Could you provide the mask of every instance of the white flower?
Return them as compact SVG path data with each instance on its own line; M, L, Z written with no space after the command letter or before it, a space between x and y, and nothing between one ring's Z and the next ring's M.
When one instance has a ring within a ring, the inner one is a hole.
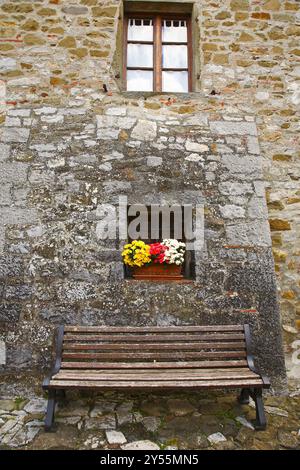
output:
M179 265L183 264L184 261L185 245L186 244L175 239L165 239L164 238L163 243L167 248L166 253L165 251L164 261L168 262L168 264L174 264Z

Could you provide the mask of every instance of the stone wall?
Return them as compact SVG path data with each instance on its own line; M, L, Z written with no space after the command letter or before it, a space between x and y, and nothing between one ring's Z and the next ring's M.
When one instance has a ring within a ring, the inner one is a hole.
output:
M296 335L295 322L299 321L299 196L297 158L299 154L299 37L300 25L299 2L272 0L196 1L194 7L194 27L200 40L194 46L194 54L200 64L193 88L199 93L182 96L137 96L122 92L118 46L123 5L118 1L82 0L68 2L61 0L5 1L1 3L0 110L4 127L1 139L1 217L3 222L0 237L4 259L1 265L3 300L1 310L2 323L10 332L9 341L22 344L28 334L37 348L33 353L34 362L41 363L41 357L48 358L48 325L61 321L116 321L107 312L119 312L110 295L101 285L113 273L114 282L119 282L121 271L116 247L103 253L95 233L97 204L119 192L131 192L149 175L144 195L151 194L154 187L160 193L174 194L174 187L180 181L184 190L200 191L217 188L212 200L204 193L208 206L209 258L219 265L215 271L216 280L211 280L202 292L188 284L182 288L190 302L196 295L197 311L203 311L202 321L207 321L208 312L230 311L230 321L235 309L251 311L242 313L258 328L254 311L266 307L265 328L272 315L262 299L267 296L265 292L256 293L253 285L242 300L225 293L238 291L237 274L232 274L235 263L253 280L256 267L267 276L266 286L271 287L271 305L275 302L271 260L262 185L262 169L267 183L267 198L282 317L286 338L286 352L289 359L292 352L291 344ZM138 138L137 120L150 121L158 134L152 145ZM140 296L126 281L122 284L126 301L139 306ZM12 361L27 365L31 361L32 349L22 347L23 356L14 348ZM189 152L186 147L187 138L208 146L207 152ZM237 236L241 249L220 249L215 233L223 245L229 244L228 238ZM150 299L146 309L149 321L159 321L151 317L155 303ZM133 321L141 320L139 309L128 308ZM254 128L255 118L262 156L259 158ZM174 311L169 305L163 309L173 322ZM20 331L14 334L10 323L19 321ZM152 292L149 286L140 285L141 292ZM255 173L258 160L262 165L259 175ZM280 335L275 321L273 335ZM181 164L171 166L172 157ZM228 220L235 227L230 232ZM193 310L194 304L181 312ZM102 91L105 82L109 93ZM202 285L200 270L197 280ZM254 173L245 173L248 168Z

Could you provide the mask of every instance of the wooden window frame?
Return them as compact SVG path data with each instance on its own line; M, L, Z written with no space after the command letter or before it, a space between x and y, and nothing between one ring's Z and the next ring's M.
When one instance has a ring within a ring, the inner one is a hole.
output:
M153 88L152 92L162 92L162 71L188 71L188 92L193 92L193 59L192 36L192 23L190 14L180 14L148 13L139 13L129 12L124 15L124 33L123 42L124 46L123 67L123 74L126 91L127 89L127 69L134 70L140 70L153 71ZM153 67L127 67L127 50L128 44L146 44L153 45ZM163 68L162 63L162 45L186 45L188 54L188 64L187 68ZM181 20L187 22L187 42L162 42L162 20ZM128 19L136 19L153 20L153 41L136 41L128 40ZM170 91L168 93L179 93Z

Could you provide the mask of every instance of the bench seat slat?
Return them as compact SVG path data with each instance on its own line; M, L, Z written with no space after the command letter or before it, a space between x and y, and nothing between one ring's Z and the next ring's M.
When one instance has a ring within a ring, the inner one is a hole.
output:
M150 382L136 380L132 381L108 380L107 381L75 380L51 380L49 386L50 390L52 388L78 388L82 389L86 388L111 389L160 389L173 388L177 389L192 388L228 388L262 386L262 380L258 378L251 379L246 378L244 379L238 379L226 380L222 379L214 380L196 380L192 381L184 380L160 381L158 380Z
M131 334L125 335L120 333L119 335L103 334L66 334L64 337L64 342L97 342L95 341L104 342L141 342L184 341L206 341L225 340L223 341L232 340L244 340L244 334L240 333L203 333L205 334L188 332L181 334L173 334L170 330L169 334L165 333L161 334L156 333L139 335L135 334Z
M243 325L227 325L205 326L199 326L189 325L187 326L175 326L163 327L159 326L145 327L123 327L101 326L91 326L87 327L81 326L65 326L64 330L66 334L67 332L85 333L92 332L109 333L130 333L130 332L143 334L142 333L156 332L161 333L170 333L170 330L177 332L198 332L202 331L205 332L236 331L243 332Z
M54 376L52 380L96 380L100 381L107 380L145 380L149 381L160 380L199 380L222 379L231 379L254 378L258 378L257 374L245 369L241 372L232 369L224 370L207 371L190 369L191 370L184 370L180 369L175 371L173 370L159 371L139 370L138 373L135 371L131 371L123 372L117 369L114 374L110 371L98 371L98 372L86 370L86 371L79 370L60 372Z
M119 369L123 370L130 369L134 369L134 370L143 368L148 369L166 369L170 368L174 369L183 368L213 368L236 367L244 367L248 369L247 361L246 360L208 361L202 360L204 361L194 361L188 362L184 361L176 362L131 362L126 363L118 362L70 362L64 361L61 365L62 370L79 369Z
M64 344L64 351L80 350L84 351L85 350L132 350L141 350L141 348L144 350L169 350L173 349L182 351L187 350L197 350L199 351L205 349L229 349L240 350L245 348L245 342L238 341L240 342L225 342L221 343L211 342L184 343L180 342L174 343L143 343L142 345L139 343L134 343L130 344L126 343L110 344L88 344L84 343L68 344Z
M129 359L133 360L140 359L152 359L156 360L163 359L188 359L228 357L232 358L236 357L241 358L246 358L246 350L241 351L233 351L197 352L182 351L158 352L154 353L148 352L136 352L132 353L126 352L118 352L110 353L106 352L102 353L63 353L63 359L114 359L118 360L125 359Z

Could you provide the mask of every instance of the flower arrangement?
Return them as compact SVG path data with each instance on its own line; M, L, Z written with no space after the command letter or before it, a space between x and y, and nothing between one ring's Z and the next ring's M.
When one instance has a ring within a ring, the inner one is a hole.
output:
M123 260L125 264L131 267L140 267L154 263L155 264L174 264L178 266L182 265L184 261L185 247L185 243L179 241L174 239L164 239L160 244L160 242L149 244L145 244L144 242L135 240L130 243L125 245L122 254Z
M141 241L134 240L130 243L125 245L122 254L123 260L125 264L132 267L136 266L140 267L151 262L150 246Z

